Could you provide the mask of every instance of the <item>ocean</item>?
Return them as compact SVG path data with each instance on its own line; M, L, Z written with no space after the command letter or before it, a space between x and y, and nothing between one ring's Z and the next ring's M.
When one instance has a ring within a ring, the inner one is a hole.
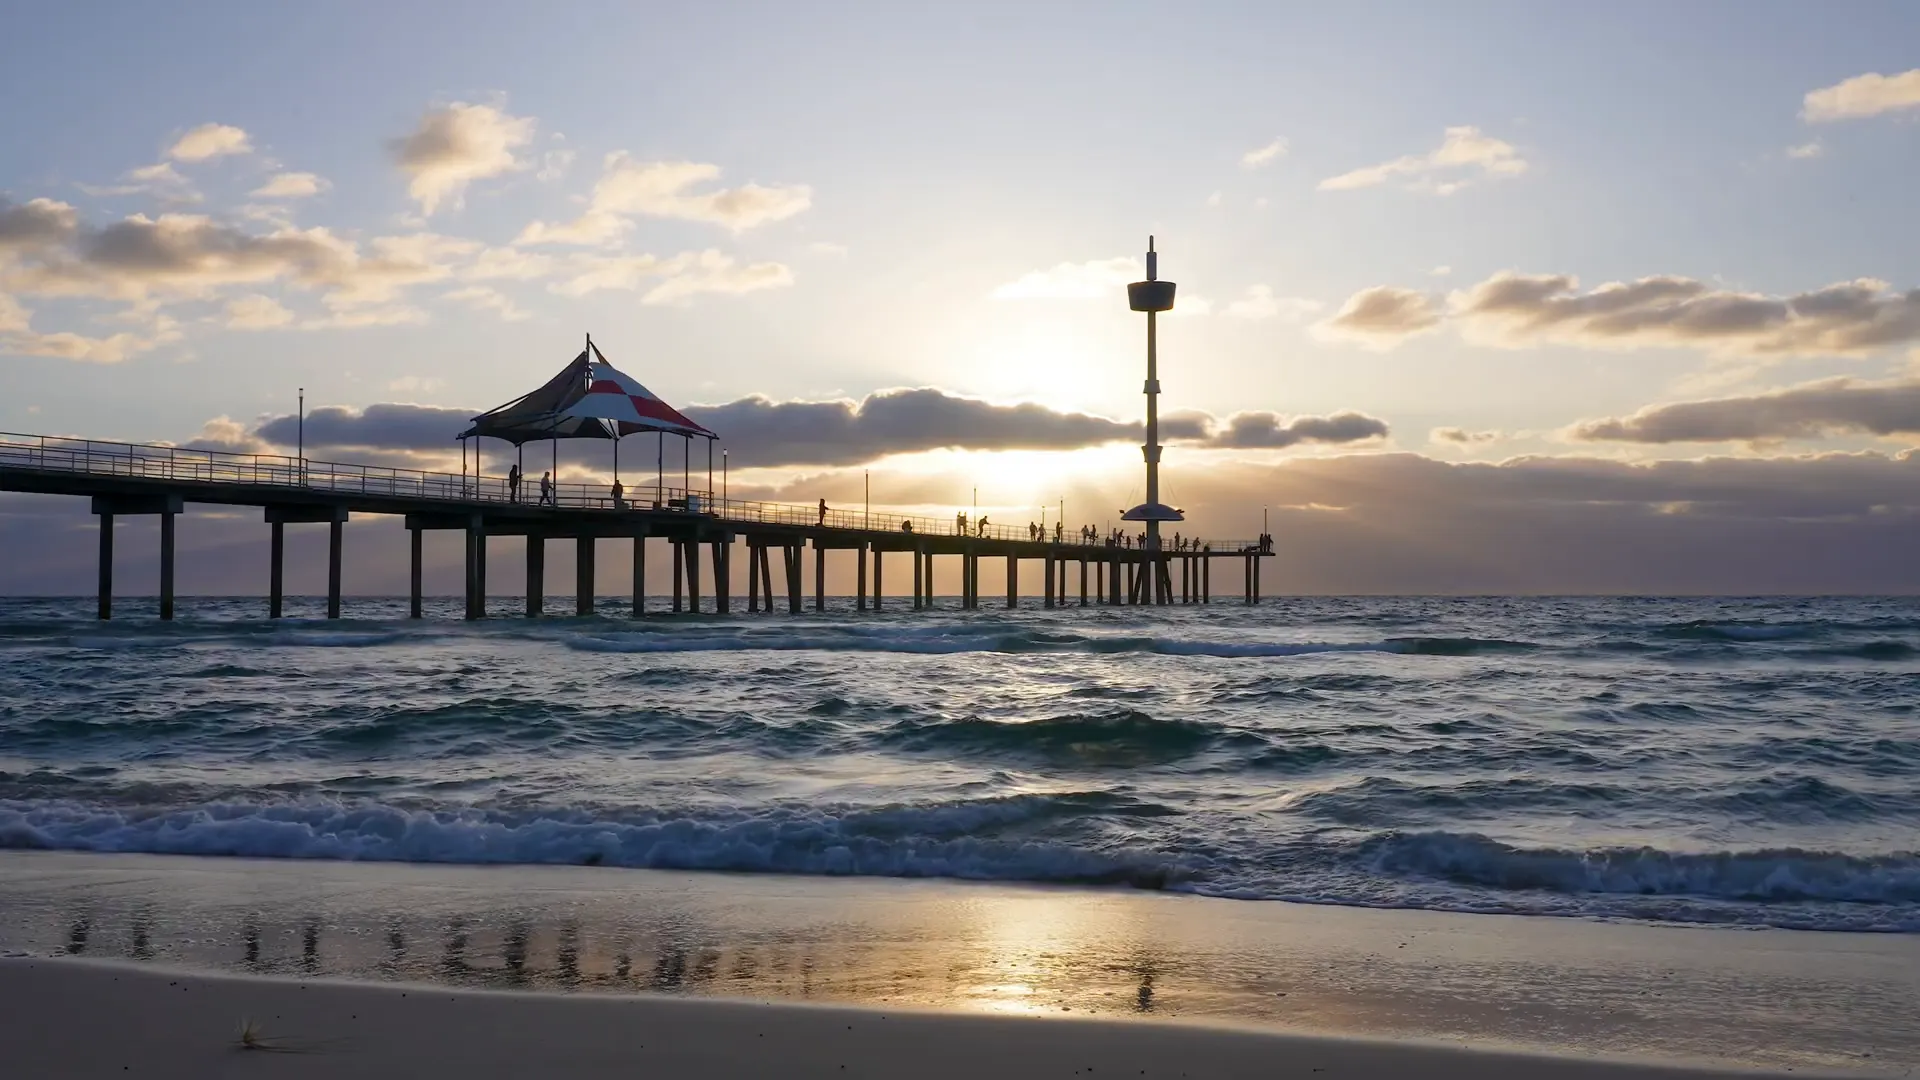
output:
M520 618L517 599L494 597L488 622L461 622L458 600L432 601L425 621L405 620L405 599L350 599L344 621L320 620L317 600L290 600L291 619L265 621L260 599L182 599L180 620L162 625L123 599L121 619L94 622L89 599L0 599L0 848L457 864L538 864L989 880L1190 893L1243 900L1845 931L1920 932L1920 599L1631 599L1279 598L1244 606L992 610L853 614L844 599L824 616Z

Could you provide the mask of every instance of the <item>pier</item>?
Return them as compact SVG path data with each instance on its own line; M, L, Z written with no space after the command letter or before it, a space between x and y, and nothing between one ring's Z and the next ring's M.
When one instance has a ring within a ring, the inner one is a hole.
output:
M506 478L62 437L0 433L0 490L89 498L99 525L98 617L113 616L114 523L121 517L151 515L160 518L158 617L173 618L176 520L188 504L259 507L271 542L266 614L278 618L283 607L284 529L321 524L329 529L327 617L341 615L344 526L354 515L401 515L411 535L411 616L422 615L422 536L435 529L464 535L466 618L485 617L488 540L499 535L526 538L526 615L544 615L545 549L552 540L576 544L575 615L593 614L597 539L630 539L634 583L630 615L735 611L729 583L736 549L744 547L748 570L745 612L801 611L825 611L825 552L838 549L856 552L855 611L880 611L891 603L926 611L936 607L932 572L936 559L958 559L963 584L957 607L980 609L979 566L984 559L1006 559L1008 608L1019 607L1022 568L1036 563L1044 606L1211 604L1213 566L1238 561L1243 604L1260 602L1260 563L1272 547L1253 540L1198 540L1156 550L1061 539L1031 539L1024 527L959 528L958 521L874 513L712 497L711 491L656 485L628 487L617 506L607 486L557 482L548 505L515 498ZM649 611L643 586L648 557L666 557L674 572L671 605ZM892 598L885 593L887 555L903 575Z

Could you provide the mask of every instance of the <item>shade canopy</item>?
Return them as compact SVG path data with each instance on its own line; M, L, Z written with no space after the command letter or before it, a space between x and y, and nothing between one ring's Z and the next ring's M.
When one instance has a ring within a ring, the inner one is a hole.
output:
M628 375L613 367L589 338L586 348L555 376L538 389L474 418L472 426L458 437L494 437L516 445L548 439L579 438L612 439L649 430L690 437L717 438L716 434L693 422Z

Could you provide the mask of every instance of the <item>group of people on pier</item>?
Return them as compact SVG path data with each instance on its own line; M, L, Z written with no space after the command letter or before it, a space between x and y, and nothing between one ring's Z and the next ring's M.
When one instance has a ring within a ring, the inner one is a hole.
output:
M538 505L547 506L557 506L552 472L544 472L539 482L540 492ZM515 463L511 466L507 476L509 501L516 503L520 501L520 492L523 476L519 463Z

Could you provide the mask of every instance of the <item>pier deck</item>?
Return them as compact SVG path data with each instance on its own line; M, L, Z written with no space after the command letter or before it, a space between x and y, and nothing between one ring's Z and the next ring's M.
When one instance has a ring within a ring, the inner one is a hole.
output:
M421 615L422 532L449 529L465 533L467 616L484 617L487 537L526 536L528 615L543 613L545 541L572 539L577 543L577 613L592 613L595 539L633 538L634 615L648 614L642 595L648 539L665 541L674 567L672 611L700 611L702 545L711 549L712 611L730 613L731 552L740 543L748 549L749 611L774 609L772 555L779 549L788 610L802 611L802 549L814 548L813 604L824 611L825 551L854 550L858 561L857 611L880 608L884 552L911 554L914 610L932 606L932 559L952 555L962 559L961 607L980 607L978 563L987 557L1008 559L1008 607L1018 606L1019 563L1027 559L1044 563L1044 606L1068 603L1069 567L1078 567L1078 604L1210 603L1211 565L1223 558L1243 563L1243 603L1258 604L1260 559L1272 555L1271 547L1247 540L1194 540L1156 552L1073 537L1033 539L1024 527L962 528L953 520L714 497L709 490L651 484L630 486L617 503L609 486L560 482L543 502L537 482L512 492L505 477L425 471L183 447L0 433L0 490L89 497L100 522L99 617L111 617L114 518L157 514L161 521L159 617L172 618L175 518L188 503L261 507L272 536L268 606L272 618L281 615L284 526L320 522L330 527L328 616L340 614L343 527L353 514L401 515L412 535L412 615Z

